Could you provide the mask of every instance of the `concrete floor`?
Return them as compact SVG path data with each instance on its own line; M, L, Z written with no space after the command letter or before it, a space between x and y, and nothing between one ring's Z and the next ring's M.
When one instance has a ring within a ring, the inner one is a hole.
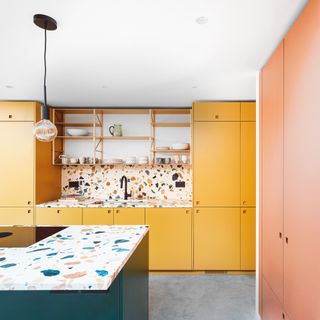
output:
M256 320L255 309L255 275L230 275L212 274L210 275L150 275L150 320L252 320Z

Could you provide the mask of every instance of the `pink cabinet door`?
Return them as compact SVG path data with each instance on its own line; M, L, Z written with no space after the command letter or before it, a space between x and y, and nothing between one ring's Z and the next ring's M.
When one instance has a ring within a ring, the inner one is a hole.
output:
M262 74L262 96L261 133L262 139L261 158L262 164L261 181L262 190L261 194L262 210L262 271L263 275L270 285L280 302L283 302L283 198L283 43L282 43L264 68Z
M282 309L282 305L278 300L276 296L269 286L265 279L263 279L262 296L262 320L283 320L284 318L283 310Z
M311 320L320 320L320 314L320 22L320 0L312 0L308 5L291 30L285 40L285 71L284 75L285 81L284 93L285 97L284 112L284 143L285 147L284 160L284 215L285 235L288 239L288 244L285 244L285 265L284 296L285 308L290 318L294 320L306 319Z

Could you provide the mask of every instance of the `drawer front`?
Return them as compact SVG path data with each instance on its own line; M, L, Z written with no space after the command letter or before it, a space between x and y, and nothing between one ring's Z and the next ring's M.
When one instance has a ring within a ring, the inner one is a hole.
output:
M256 121L256 103L254 102L242 102L241 105L241 121Z
M36 103L34 102L0 102L0 121L30 121L34 122L36 117Z
M194 121L240 121L240 102L197 102L193 104L193 113Z
M145 222L145 212L144 208L118 208L114 210L114 224L119 225L143 225Z
M83 224L86 225L112 225L113 223L113 211L115 211L111 208L84 208L83 211Z
M34 227L28 228L23 227L19 228L15 227L0 227L0 247L6 248L19 247L25 247L29 246L35 242L35 229Z
M82 208L36 208L36 225L45 225L60 226L67 225L82 225Z
M8 208L0 208L0 225L5 225L9 226L16 225L20 225L29 226L34 225L34 210L31 208L15 208L12 207Z

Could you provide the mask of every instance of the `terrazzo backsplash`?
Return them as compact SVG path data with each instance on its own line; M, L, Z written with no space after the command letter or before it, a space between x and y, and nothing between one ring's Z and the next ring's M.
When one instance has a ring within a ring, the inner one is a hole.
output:
M128 192L132 194L131 199L138 199L177 200L192 200L192 176L191 169L188 167L174 165L132 166L121 167L100 165L91 167L85 166L66 166L62 167L62 195L66 195L78 193L90 198L99 199L112 199L123 198L124 190L120 188L120 179L124 174L128 179ZM79 188L70 187L70 182L79 182ZM176 182L184 182L186 187L176 187Z

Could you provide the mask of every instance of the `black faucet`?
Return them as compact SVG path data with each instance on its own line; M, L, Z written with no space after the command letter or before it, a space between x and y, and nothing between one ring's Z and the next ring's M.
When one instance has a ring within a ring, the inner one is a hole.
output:
M123 180L125 184L124 191L124 200L127 200L129 196L130 197L131 197L131 193L128 193L128 188L127 190L128 184L128 180L126 176L122 176L122 178L120 180L120 187L123 188Z

